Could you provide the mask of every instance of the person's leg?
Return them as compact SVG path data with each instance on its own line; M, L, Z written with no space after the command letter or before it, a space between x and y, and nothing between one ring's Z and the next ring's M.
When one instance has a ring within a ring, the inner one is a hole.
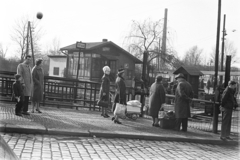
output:
M34 113L34 110L36 103L32 101L32 113Z
M20 102L18 102L16 103L15 112L16 116L18 114L21 114L22 104L21 100Z
M188 122L188 118L183 118L182 121L182 131L186 132L187 130Z
M227 122L226 133L226 137L229 137L230 136L231 128L232 114L232 110L227 110Z
M176 118L176 124L175 129L176 131L180 131L181 124L182 122L182 118Z
M25 96L23 104L23 112L27 113L26 112L28 111L29 97L30 96Z
M159 126L159 122L158 124L159 121L157 116L155 119L155 126L159 127L157 126Z
M155 118L156 117L152 116L152 120L153 120L152 126L154 126L155 122Z
M226 111L225 109L222 113L222 118L221 133L221 138L226 138L227 134L227 129L228 121L228 117L226 116L228 116Z
M37 113L42 113L39 108L40 108L40 103L38 102L36 102L37 109L35 109L39 112Z

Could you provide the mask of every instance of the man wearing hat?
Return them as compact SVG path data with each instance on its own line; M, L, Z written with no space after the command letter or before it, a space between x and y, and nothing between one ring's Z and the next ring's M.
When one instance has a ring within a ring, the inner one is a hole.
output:
M232 116L232 111L235 104L234 95L234 91L236 87L236 82L234 81L229 81L228 86L226 88L223 92L222 97L221 112L222 110L222 122L221 131L221 135L220 139L224 141L229 140L233 140L229 137L230 135L231 124Z
M174 78L178 81L178 83L175 94L175 107L176 123L175 130L179 132L182 124L182 131L186 132L187 131L188 121L188 117L190 117L190 103L193 97L193 92L192 87L190 83L186 81L184 75L181 73Z

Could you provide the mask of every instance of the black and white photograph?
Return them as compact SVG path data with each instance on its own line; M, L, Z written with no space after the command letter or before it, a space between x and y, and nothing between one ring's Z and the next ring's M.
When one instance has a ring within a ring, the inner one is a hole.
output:
M59 0L0 0L0 7L0 156L0 160L240 160L240 16L240 0Z

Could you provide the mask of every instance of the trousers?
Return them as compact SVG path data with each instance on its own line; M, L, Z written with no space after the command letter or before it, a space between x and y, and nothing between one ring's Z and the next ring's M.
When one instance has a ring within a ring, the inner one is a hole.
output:
M222 118L221 133L221 137L226 137L230 136L231 125L232 115L232 109L227 109L225 107L222 113Z
M23 104L23 108L22 106L23 110L22 108L23 112L27 112L28 110L29 100L29 96L25 96L24 99Z
M187 131L188 122L188 118L176 118L176 123L175 130L180 131L181 126L182 124L182 131Z

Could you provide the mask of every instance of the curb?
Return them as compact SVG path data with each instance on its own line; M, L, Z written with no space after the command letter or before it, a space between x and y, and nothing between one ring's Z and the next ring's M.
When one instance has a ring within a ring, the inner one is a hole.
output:
M0 127L0 132L10 133L39 134L57 135L85 137L90 137L113 138L117 138L136 139L143 140L170 141L181 142L196 143L203 144L224 145L239 145L239 141L226 141L210 139L201 139L172 137L165 137L157 135L138 134L120 133L109 132L99 131L92 131L90 130L86 131L82 131L71 129L48 129L44 130L40 129L32 129L13 127L6 127L6 124L5 127Z

